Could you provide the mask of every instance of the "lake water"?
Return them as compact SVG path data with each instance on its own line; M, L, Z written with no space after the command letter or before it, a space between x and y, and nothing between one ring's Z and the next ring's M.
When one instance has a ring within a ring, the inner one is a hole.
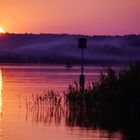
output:
M123 140L122 136L120 132L115 132L109 133L108 130L104 130L99 128L97 129L93 129L75 126L72 127L67 125L66 122L65 115L61 115L61 117L53 116L48 116L42 119L38 113L36 114L31 111L33 110L27 110L26 101L31 99L33 95L39 94L43 94L48 91L52 90L57 91L61 94L63 94L63 91L66 90L69 84L79 80L80 67L76 66L71 69L67 69L63 66L43 66L45 65L39 66L19 66L11 65L9 66L5 65L1 65L0 68L0 140L47 140L45 139L52 140L110 140ZM87 84L98 80L99 73L102 68L98 66L96 67L89 66L85 68L86 82ZM114 68L119 70L119 67Z

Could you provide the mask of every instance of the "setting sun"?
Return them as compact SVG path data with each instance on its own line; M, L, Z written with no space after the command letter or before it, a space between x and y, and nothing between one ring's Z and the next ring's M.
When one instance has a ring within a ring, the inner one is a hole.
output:
M4 29L0 27L0 33L5 33L5 30Z

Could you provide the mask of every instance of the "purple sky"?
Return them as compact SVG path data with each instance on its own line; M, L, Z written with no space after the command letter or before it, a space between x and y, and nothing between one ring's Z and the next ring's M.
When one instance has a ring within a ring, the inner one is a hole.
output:
M83 34L87 34L92 35L94 34L99 35L110 34L108 35L121 34L140 34L140 0L1 0L0 5L0 25L6 32L23 33L27 32L30 33L60 33Z

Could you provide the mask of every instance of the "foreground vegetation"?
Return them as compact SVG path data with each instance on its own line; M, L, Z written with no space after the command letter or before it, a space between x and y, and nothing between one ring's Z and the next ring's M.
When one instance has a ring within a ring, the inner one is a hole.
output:
M72 85L70 85L68 90L65 92L65 96L66 104L68 105L69 109L69 116L67 122L70 125L76 125L84 127L98 127L112 131L120 130L124 133L128 134L133 137L136 137L139 133L140 119L139 121L140 115L140 107L139 109L140 103L140 65L136 64L137 65L132 65L128 68L121 71L117 73L113 69L109 68L105 69L100 75L100 81L91 85L90 85L86 88L85 88L84 92L85 93L81 92L80 88L76 83Z
M83 95L78 84L76 83L73 84L69 86L69 88L66 92L65 94L68 101L72 101L73 98L76 102L80 99L77 99L83 96L84 100L86 101L87 98L89 98L89 100L94 99L95 101L104 102L118 102L122 104L127 103L131 103L129 104L136 103L140 103L140 80L140 65L131 65L130 68L124 69L119 72L120 73L115 72L112 68L107 68L100 74L100 78L99 82L95 83L91 84L93 85L88 85L85 89Z
M140 103L140 65L136 64L137 65L131 65L128 69L124 69L117 73L112 68L108 68L104 69L101 73L99 82L94 83L86 87L83 92L77 83L70 85L68 89L64 93L64 100L61 100L62 97L59 94L52 91L42 95L36 95L33 99L32 107L29 107L29 103L27 101L27 108L34 108L34 117L37 121L42 119L45 123L49 113L50 119L54 116L58 123L61 119L61 117L65 115L66 124L69 126L76 126L90 128L99 128L104 129L110 131L108 132L121 131L125 136L129 136L125 139L131 139L135 138L139 135L139 131L138 127L140 126L140 107L139 109ZM62 105L62 101L64 101L64 106Z

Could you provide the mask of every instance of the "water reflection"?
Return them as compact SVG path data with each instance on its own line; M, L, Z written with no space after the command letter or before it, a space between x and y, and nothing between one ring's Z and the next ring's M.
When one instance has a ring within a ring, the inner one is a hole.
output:
M32 100L26 100L26 121L28 121L31 119L33 123L37 124L54 125L61 126L62 123L75 132L75 128L79 128L79 132L83 130L86 130L93 133L94 138L109 139L113 140L114 139L121 140L122 138L122 133L120 133L119 128L119 127L115 125L119 122L116 120L111 120L112 118L112 112L108 113L107 112L107 116L104 115L105 119L100 117L104 114L101 114L101 116L89 107L90 108L85 108L85 106L81 104L80 106L77 105L67 104L64 102L64 98L57 93L51 92L50 92L43 95L39 95L33 96Z
M60 91L67 87L70 82L78 79L78 75L79 69L75 68L68 72L63 68L51 67L25 67L21 68L21 67L12 68L8 66L4 66L2 69L2 74L0 71L0 92L0 107L0 111L2 115L3 113L2 120L0 121L3 125L2 127L0 123L0 128L2 131L0 129L0 135L3 133L2 137L0 136L2 140L19 140L32 139L36 140L43 139L51 139L55 140L59 138L63 140L80 139L78 140L87 139L97 139L104 140L102 139L111 140L116 139L121 140L121 133L114 131L108 133L106 128L102 130L98 127L97 121L93 118L92 114L86 114L87 116L75 108L74 110L68 106L64 105L62 98L59 93L53 94L51 91L48 96L45 91L49 89L53 89L55 91ZM94 73L90 67L87 71L89 81L93 79L92 74L98 73L98 71L94 71ZM92 128L85 127L89 124L94 124L97 126ZM88 110L85 112L91 112ZM3 88L2 85L2 80L3 82ZM3 95L1 98L1 93ZM35 94L38 93L38 95Z
M2 129L1 126L2 112L2 77L1 68L0 70L0 139L2 139L2 131L1 133Z
M0 117L2 113L2 73L0 68Z
M32 95L32 100L30 100L26 99L26 122L31 116L32 122L39 123L51 124L54 123L58 125L60 125L60 124L62 120L62 115L64 115L64 110L62 106L61 100L62 96L61 98L60 94L52 92L48 92L48 94L38 95Z
M39 95L33 96L33 97L32 101L26 101L26 114L27 120L31 118L33 123L40 124L38 123L49 124L53 124L60 125L64 121L66 126L72 128L79 128L79 130L85 129L89 130L93 130L93 134L95 132L96 136L99 133L98 138L106 138L110 139L116 138L119 140L137 139L138 137L139 131L137 127L139 126L139 118L137 118L137 113L139 113L133 107L133 110L129 110L132 108L128 108L128 110L120 108L119 104L111 102L94 102L96 103L90 105L89 103L87 104L80 99L79 98L79 102L72 102L66 103L62 106L62 101L66 99L61 100L62 98L58 93L50 92L43 95ZM97 134L97 130L99 130L99 131Z

